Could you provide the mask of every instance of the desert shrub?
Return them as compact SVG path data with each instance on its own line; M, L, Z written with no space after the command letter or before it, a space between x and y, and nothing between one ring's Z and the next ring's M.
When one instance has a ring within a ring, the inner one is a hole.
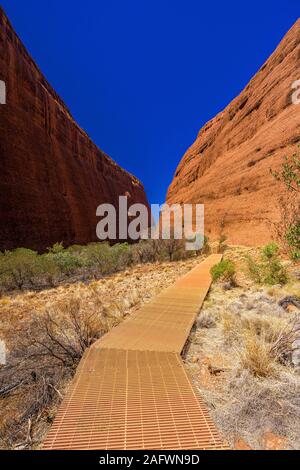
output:
M275 258L277 259L271 259L267 266L265 279L264 280L265 283L271 285L278 284L282 285L286 284L287 280L287 273L285 268L282 264L279 259Z
M120 270L124 269L130 265L132 260L131 253L131 247L127 243L123 243L121 244L117 244L112 247L111 248L111 255L113 260L114 270Z
M81 263L80 257L76 256L65 249L64 251L60 251L56 253L50 254L48 256L48 260L52 260L59 269L62 274L69 275L73 274L76 270L82 266L82 261Z
M72 246L68 247L67 251L76 255L80 255L84 254L85 250L86 247L84 246L79 245L75 244L76 245L70 245Z
M39 269L41 280L43 282L47 285L49 285L53 287L59 279L61 274L61 270L51 255L46 254L38 257L38 261Z
M80 276L85 279L101 275L107 275L124 269L135 264L169 260L180 260L196 255L193 251L185 251L185 240L153 240L142 240L136 244L119 243L112 246L106 242L91 243L86 246L74 245L65 249L62 243L56 243L44 253L40 255L31 250L21 249L0 253L0 286L3 290L28 287L42 288L46 286L55 286L58 281L62 281L73 275ZM204 243L203 251L208 251L208 242Z
M65 249L62 242L60 243L55 243L52 247L48 248L48 254L41 255L42 263L46 274L47 267L49 269L50 279L50 284L52 277L52 272L56 275L55 271L59 271L61 274L68 275L72 274L77 268L81 266L80 259L69 249Z
M66 381L74 375L77 366L86 349L103 334L103 326L100 313L95 309L84 309L84 301L74 297L64 305L34 316L29 325L24 329L15 335L13 351L9 353L7 366L0 368L0 438L5 448L20 448L25 449L34 447L36 443L40 443L46 429L46 421L50 422L52 414L51 409L55 403L61 400L62 396L61 391Z
M286 239L288 244L290 248L290 254L292 259L296 261L300 259L300 221L299 221L294 224L290 225L286 234Z
M49 248L47 253L40 255L33 251L25 249L20 249L0 253L0 285L6 289L10 289L34 286L38 288L45 286L54 286L58 280L64 279L76 273L86 276L90 273L95 274L95 270L103 274L108 274L123 269L130 264L132 264L132 247L125 243L116 245L112 247L107 243L94 243L84 246L75 245L64 250L62 243L56 243L53 247Z
M298 149L290 156L285 156L280 171L274 171L270 169L271 173L278 181L282 182L291 193L293 193L294 199L289 201L289 205L291 206L290 211L283 211L283 216L280 224L279 231L281 237L284 236L290 249L291 258L296 261L300 259L300 223L298 219L298 208L297 195L300 191L300 145L298 145Z
M235 284L235 278L236 270L235 265L232 261L228 259L224 259L219 263L211 268L211 273L213 281L217 281L219 280L227 282L232 282L230 283Z
M267 260L273 259L274 257L278 256L279 252L279 247L275 242L271 242L263 247L262 250L262 257L266 259Z
M95 266L103 274L109 274L119 270L119 269L123 269L131 263L130 247L127 243L111 246L107 243L94 243L87 246L84 254L86 258L88 266Z
M142 240L137 244L132 246L131 249L132 262L135 264L138 263L147 263L154 262L159 259L160 251L160 243L159 245L160 240Z
M1 257L0 261L1 265L0 269L1 281L4 285L12 286L21 289L27 284L34 284L34 281L40 270L37 253L28 249L21 248L13 251L6 251Z
M171 238L167 240L160 240L160 253L162 257L165 253L167 257L171 263L173 261L183 259L187 257L188 255L187 251L185 249L185 241L181 239L178 240L173 237L169 237Z
M261 252L260 262L255 261L249 254L246 258L248 269L249 274L253 281L260 284L264 284L271 285L280 284L282 285L286 283L288 279L286 269L282 264L279 257L279 246L275 243L272 242L264 247Z
M63 275L69 276L82 266L82 262L80 257L76 256L64 249L57 243L49 252L42 255L38 254L32 250L20 248L13 251L7 251L0 256L0 284L8 289L22 289L26 287L34 287L38 288L47 285L53 286Z
M247 263L248 273L250 277L254 282L258 284L262 284L263 282L263 272L262 265L255 261L253 257L249 255L248 254L245 258L245 259Z
M46 311L44 317L36 319L39 325L35 322L31 322L32 333L31 337L32 345L42 349L43 353L59 360L66 366L76 366L79 362L85 350L91 346L94 342L102 336L103 330L100 313L94 309L86 310L82 307L82 302L79 298L73 297L62 307L51 311ZM36 335L36 329L40 330L40 335Z
M55 243L52 247L48 248L48 252L53 254L57 254L62 252L64 251L64 247L62 242L60 243Z
M85 254L86 255L86 259L88 266L96 266L102 273L106 273L111 271L112 267L112 262L110 254L110 247L108 243L92 243L87 246Z

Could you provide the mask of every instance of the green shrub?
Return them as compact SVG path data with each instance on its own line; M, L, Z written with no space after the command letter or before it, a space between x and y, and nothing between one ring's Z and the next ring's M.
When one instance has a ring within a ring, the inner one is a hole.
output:
M290 251L290 256L293 261L299 261L300 259L300 251L295 249L294 249Z
M1 257L1 279L4 284L9 286L11 285L16 288L22 289L25 284L33 284L35 278L39 272L38 253L28 249L20 248L13 251L6 251Z
M117 266L115 257L113 256L112 247L107 243L91 243L86 249L86 259L89 266L93 266L97 268L102 274L107 274L111 273L115 271Z
M131 263L131 246L126 243L122 243L124 244L117 244L112 247L111 248L111 253L113 264L114 271L115 270L119 270L124 269L130 265Z
M286 270L279 259L272 259L269 263L266 271L266 275L264 280L266 284L271 285L278 284L283 285L287 283L288 278Z
M12 251L0 252L0 288L9 289L21 288L33 286L40 288L47 286L55 286L57 282L67 278L75 273L84 277L99 274L106 275L123 269L134 264L160 261L185 259L198 253L193 251L186 252L184 240L142 240L136 244L119 243L112 246L108 243L103 242L91 243L86 246L74 245L65 249L62 243L56 243L44 253L40 255L33 251L25 249L19 249ZM199 253L208 253L210 249L208 239L205 237L203 249Z
M236 271L235 264L231 261L227 259L224 259L219 263L211 268L211 273L213 281L221 280L222 281L230 282L235 285L235 277Z
M74 255L66 250L62 251L60 251L54 254L49 254L48 256L48 260L51 259L59 269L62 274L64 274L68 275L73 274L76 270L82 266L82 263L79 257Z
M279 253L280 247L276 243L272 242L262 248L260 257L261 261L259 262L255 261L250 255L246 258L248 266L248 271L253 281L259 284L264 284L271 285L282 284L280 285L286 284L288 278L287 273L285 268L282 264L279 257Z
M292 259L295 260L299 260L300 258L300 221L299 221L294 224L290 225L286 234L286 239L288 244L291 249L290 254Z
M59 279L61 274L61 270L57 263L55 262L54 257L49 254L45 254L38 257L39 269L41 280L42 281L47 285L49 285L53 287Z
M258 263L254 260L252 256L248 255L245 257L247 263L248 271L250 277L254 282L258 284L262 284L263 282L263 274L262 265Z
M278 256L280 247L275 242L271 242L262 248L262 257L267 260L269 260L273 259Z
M70 253L74 254L79 255L83 254L86 248L87 247L83 246L75 244L69 247L68 247L67 251Z
M286 156L284 157L284 161L281 168L280 172L270 170L272 175L279 181L283 182L289 190L295 192L299 192L300 190L300 146L298 146L298 150L290 157Z
M55 243L52 247L48 248L48 252L52 254L56 254L60 253L64 251L64 247L62 242L60 243Z

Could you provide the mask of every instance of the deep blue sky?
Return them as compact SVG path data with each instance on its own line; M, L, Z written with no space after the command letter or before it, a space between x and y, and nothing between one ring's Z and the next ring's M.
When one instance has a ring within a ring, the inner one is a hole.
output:
M49 81L64 100L77 121L87 132L98 146L144 183L150 203L162 203L176 168L184 152L192 143L202 125L225 107L243 88L264 62L299 16L299 0L253 0L247 3L241 1L159 0L28 0L0 0L17 32Z

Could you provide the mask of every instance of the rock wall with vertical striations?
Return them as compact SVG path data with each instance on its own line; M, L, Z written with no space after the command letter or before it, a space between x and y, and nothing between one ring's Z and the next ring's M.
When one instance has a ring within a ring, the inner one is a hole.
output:
M109 157L95 146L87 135L76 123L63 102L45 79L17 36L0 6L0 79L6 83L7 95L7 104L0 106L0 250L27 247L42 251L54 243L63 241L66 246L75 243L84 244L96 240L96 209L100 203L111 203L117 205L119 195L129 195L129 204L138 202L148 204L142 184L134 177L121 168Z
M167 195L167 203L204 203L206 216L205 221L206 232L209 237L216 239L225 234L231 243L253 245L265 243L276 236L277 230L289 217L294 204L290 204L290 198L284 186L276 181L270 173L270 168L277 169L283 161L283 156L293 154L300 143L300 105L291 104L292 83L300 78L300 20L298 20L282 41L275 51L238 97L224 110L202 128L195 142L184 156L178 167Z

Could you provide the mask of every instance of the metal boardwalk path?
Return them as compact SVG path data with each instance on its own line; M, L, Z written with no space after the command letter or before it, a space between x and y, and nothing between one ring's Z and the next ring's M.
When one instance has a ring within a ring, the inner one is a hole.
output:
M211 284L210 268L221 260L221 255L211 255L203 262L159 295L155 299L94 344L83 356L75 376L43 446L44 450L101 450L222 449L227 448L214 425L202 401L186 372L180 355Z

